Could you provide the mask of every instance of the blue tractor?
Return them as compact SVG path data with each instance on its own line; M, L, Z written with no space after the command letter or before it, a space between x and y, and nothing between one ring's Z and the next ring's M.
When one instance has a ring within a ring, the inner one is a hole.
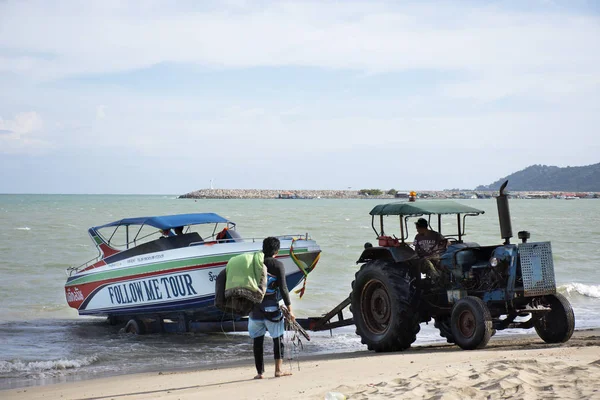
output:
M378 247L367 243L358 263L363 264L356 274L349 300L357 333L370 350L381 352L403 350L410 347L420 329L420 323L435 320L434 325L446 340L468 350L483 348L497 330L512 328L533 328L546 343L559 343L569 341L574 329L574 313L567 299L556 291L554 267L550 242L529 242L529 233L525 231L518 232L519 243L511 243L512 230L505 182L501 188L497 200L500 228L503 244L482 246L476 243L463 241L466 217L481 215L483 211L451 201L400 202L378 205L371 210L372 226L377 235ZM448 245L434 266L445 276L443 282L437 282L420 270L421 260L407 241L409 237L409 218L426 217L430 226L437 221L437 230L449 240ZM400 217L400 237L390 236L384 232L384 219L388 216ZM452 233L442 232L442 217L455 219L458 230Z

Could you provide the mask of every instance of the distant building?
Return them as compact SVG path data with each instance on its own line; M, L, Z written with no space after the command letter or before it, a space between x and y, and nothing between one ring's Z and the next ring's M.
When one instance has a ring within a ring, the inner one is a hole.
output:
M279 193L278 198L281 199L293 199L297 198L296 194L295 194L291 192L282 192L284 193Z

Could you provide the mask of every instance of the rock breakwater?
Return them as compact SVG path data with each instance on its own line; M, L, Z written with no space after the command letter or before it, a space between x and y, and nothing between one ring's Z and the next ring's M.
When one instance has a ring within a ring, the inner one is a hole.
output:
M355 190L277 190L255 189L201 189L178 196L183 199L320 199L392 199L403 200L408 199L408 191L398 192L397 196L385 193L377 196L363 194ZM443 191L419 191L417 195L419 199L485 199L497 196L497 192L489 191L454 190L445 190ZM510 198L523 199L545 199L600 198L600 193L572 193L550 192L516 192L510 192Z
M304 199L327 198L343 199L344 198L365 198L365 196L359 194L358 191L344 190L275 190L253 189L201 189L179 196L179 198L210 199L275 199L279 198L286 199ZM393 195L383 195L376 198L393 198Z

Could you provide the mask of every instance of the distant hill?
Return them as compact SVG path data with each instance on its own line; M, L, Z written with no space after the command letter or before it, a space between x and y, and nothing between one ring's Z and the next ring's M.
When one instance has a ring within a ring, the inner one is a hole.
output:
M509 181L508 189L511 191L556 191L579 192L600 192L600 163L586 166L561 168L556 166L533 165L500 179L493 183L488 185L481 185L475 188L475 190L498 190L502 183L508 179Z

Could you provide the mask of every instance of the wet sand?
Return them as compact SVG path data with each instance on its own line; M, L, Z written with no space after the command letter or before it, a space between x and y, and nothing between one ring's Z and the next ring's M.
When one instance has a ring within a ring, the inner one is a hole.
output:
M473 351L465 351L453 345L445 344L421 346L399 353L378 354L366 351L306 357L285 362L284 370L293 372L291 377L273 378L273 360L266 359L265 379L254 380L255 371L251 362L233 363L215 368L128 375L69 383L0 391L0 399L174 399L324 399L328 392L338 392L351 399L377 399L392 398L415 399L429 398L442 399L528 399L549 398L572 399L600 399L600 329L576 331L569 342L556 345L546 344L534 334L520 335L505 338L493 337L485 349Z

